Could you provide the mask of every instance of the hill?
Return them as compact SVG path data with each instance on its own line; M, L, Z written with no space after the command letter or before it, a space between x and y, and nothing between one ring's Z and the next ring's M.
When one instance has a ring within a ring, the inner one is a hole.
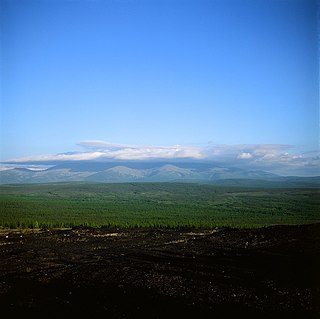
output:
M44 170L35 170L24 168L16 168L0 171L0 184L42 183L80 181L113 183L138 182L182 182L205 183L228 186L263 187L320 187L320 177L312 177L282 176L259 170L247 170L240 168L230 167L226 167L221 164L199 163L182 163L148 162L97 162L80 161L76 162L70 162L60 163Z

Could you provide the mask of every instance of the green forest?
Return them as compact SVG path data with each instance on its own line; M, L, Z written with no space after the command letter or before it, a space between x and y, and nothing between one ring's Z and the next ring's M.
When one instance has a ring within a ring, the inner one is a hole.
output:
M318 189L268 188L256 188L228 187L198 184L176 183L136 183L114 184L90 183L53 183L49 184L0 185L0 228L66 228L78 226L105 227L168 227L172 228L187 227L207 228L220 227L252 228L280 224L303 224L320 222L320 198Z

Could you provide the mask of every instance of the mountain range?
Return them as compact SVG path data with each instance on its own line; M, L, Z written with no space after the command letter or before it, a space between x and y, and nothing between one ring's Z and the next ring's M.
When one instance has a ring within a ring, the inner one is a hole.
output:
M163 163L141 162L127 162L107 163L97 162L79 161L77 162L68 162L60 163L49 168L41 170L36 170L28 168L14 168L0 171L0 184L34 183L69 182L75 181L92 182L120 183L129 182L184 182L209 183L226 186L289 187L320 187L320 176L310 177L282 176L259 170L246 170L241 168L217 166L209 163Z

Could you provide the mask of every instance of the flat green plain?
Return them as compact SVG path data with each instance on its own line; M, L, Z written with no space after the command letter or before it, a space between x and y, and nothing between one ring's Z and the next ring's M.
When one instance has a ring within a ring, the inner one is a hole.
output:
M123 184L79 183L71 183L8 185L0 185L0 228L62 228L78 226L105 227L168 227L172 228L187 227L207 228L218 227L225 227L250 228L282 224L306 224L320 222L320 190L313 188L258 188L226 187L201 184L175 183L127 183Z

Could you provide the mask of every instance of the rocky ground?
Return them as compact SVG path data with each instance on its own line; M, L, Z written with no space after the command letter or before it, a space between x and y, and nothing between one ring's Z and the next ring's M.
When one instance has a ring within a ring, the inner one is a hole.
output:
M0 310L2 314L7 313L13 318L32 315L33 317L52 318L96 317L113 318L212 318L219 315L226 317L244 316L258 318L283 317L288 315L292 318L320 318L320 224L300 226L276 226L251 230L221 229L189 230L155 229L107 229L79 228L60 230L40 230L34 231L0 230Z

